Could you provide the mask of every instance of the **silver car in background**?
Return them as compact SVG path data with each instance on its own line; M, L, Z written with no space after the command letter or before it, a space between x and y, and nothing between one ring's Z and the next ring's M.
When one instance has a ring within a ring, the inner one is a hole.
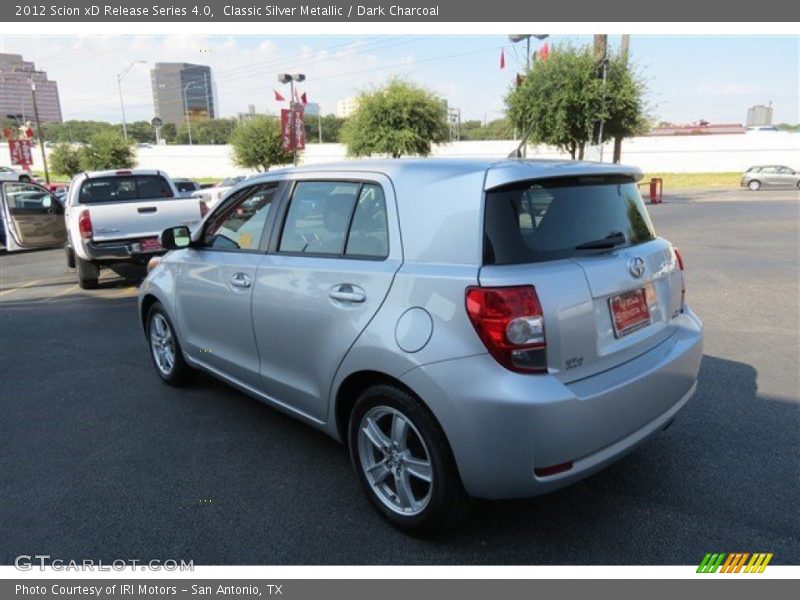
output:
M160 236L168 255L155 261L139 292L140 316L156 372L168 384L179 385L198 368L346 443L360 483L375 507L394 524L408 531L429 531L449 525L464 514L470 497L495 499L530 496L561 488L600 470L670 423L694 392L702 353L702 325L686 303L682 258L669 242L656 236L636 185L640 170L616 165L558 161L425 160L358 161L280 170L253 177L223 200L193 232L176 226Z
M768 165L766 166L757 166L751 167L744 173L740 182L740 187L745 187L752 191L756 191L766 188L796 188L800 189L800 173L788 167L779 165Z

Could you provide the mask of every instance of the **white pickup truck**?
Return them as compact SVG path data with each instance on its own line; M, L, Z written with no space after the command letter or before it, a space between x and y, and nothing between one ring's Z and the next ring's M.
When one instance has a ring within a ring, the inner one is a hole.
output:
M207 211L205 203L195 198L182 197L169 177L161 171L150 169L131 169L80 173L72 180L65 204L65 216L68 240L66 249L68 266L77 268L79 286L85 289L96 287L100 268L119 262L147 263L152 256L164 252L158 241L159 234L166 228L182 225L192 227L200 221Z

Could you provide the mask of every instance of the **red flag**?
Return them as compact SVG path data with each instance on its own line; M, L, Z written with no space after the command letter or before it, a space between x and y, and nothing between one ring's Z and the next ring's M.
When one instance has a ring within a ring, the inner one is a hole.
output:
M301 95L300 100L304 106L308 104L307 97L306 93L305 92Z
M543 61L547 59L549 55L549 47L548 43L545 43L540 49L538 53L538 57Z
M501 48L501 49L500 61L499 66L502 71L505 67L505 60L504 49Z
M275 101L282 102L286 101L285 100L285 99L278 91L274 90Z

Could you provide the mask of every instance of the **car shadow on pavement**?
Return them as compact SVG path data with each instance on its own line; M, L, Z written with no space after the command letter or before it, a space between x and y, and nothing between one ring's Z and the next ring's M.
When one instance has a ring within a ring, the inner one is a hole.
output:
M800 529L796 499L800 490L798 460L800 453L800 404L797 398L777 398L758 394L757 371L747 364L706 355L702 362L697 393L678 416L673 426L659 433L617 463L582 482L551 494L524 500L476 503L470 519L459 529L439 539L440 543L484 546L486 563L516 563L513 552L496 553L497 547L516 548L533 563L592 564L676 564L688 554L700 560L707 550L775 551L774 563L797 563L800 559Z

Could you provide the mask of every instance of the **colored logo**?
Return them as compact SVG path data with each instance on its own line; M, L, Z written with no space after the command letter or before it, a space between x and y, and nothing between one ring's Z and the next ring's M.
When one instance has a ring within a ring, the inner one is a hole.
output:
M703 559L697 569L696 573L737 573L741 572L746 573L763 573L773 556L773 553L706 553Z

